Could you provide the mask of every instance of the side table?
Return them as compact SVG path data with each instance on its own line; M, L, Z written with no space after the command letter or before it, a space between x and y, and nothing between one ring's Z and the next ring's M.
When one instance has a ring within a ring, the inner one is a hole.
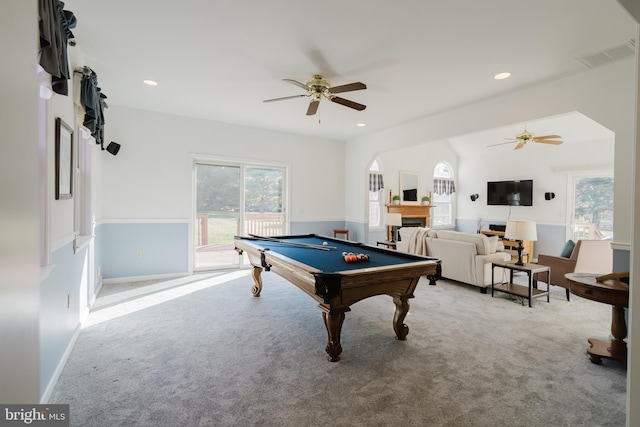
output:
M629 285L619 280L613 279L605 279L606 276L598 277L594 274L580 273L569 273L565 275L570 284L570 292L584 298L612 305L612 313L611 332L613 337L609 342L591 338L587 339L591 347L586 351L592 363L601 364L604 357L626 364L627 360L627 344L624 340L627 335L627 328L623 309L628 308L629 298Z
M494 262L492 265L492 289L491 293L493 298L495 290L522 297L528 298L529 307L532 307L532 299L536 297L547 295L547 302L550 302L550 294L549 296L550 285L548 282L546 291L537 288L537 281L533 279L533 275L537 273L547 272L550 278L550 267L538 264L528 263L521 266L513 262ZM495 285L494 271L496 267L501 267L510 271L509 283ZM513 283L514 271L519 271L526 272L528 277L528 286Z

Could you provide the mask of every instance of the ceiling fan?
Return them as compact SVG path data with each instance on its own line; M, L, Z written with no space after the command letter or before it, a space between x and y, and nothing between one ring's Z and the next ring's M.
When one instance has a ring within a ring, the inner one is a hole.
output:
M332 87L325 79L323 75L315 74L312 79L305 84L291 79L282 79L285 81L300 87L307 92L303 94L277 98L264 100L263 102L270 102L296 98L303 97L310 97L312 98L306 113L308 116L316 114L321 99L327 99L331 101L359 111L365 110L366 106L337 96L334 94L346 92L366 89L366 85L360 82L356 82L348 84Z
M515 139L507 138L505 139L510 139L509 141L501 143L489 145L488 147L499 145L508 144L516 142L518 143L514 149L515 150L521 149L529 142L541 143L557 145L564 143L562 140L557 140L562 136L556 135L534 136L536 135L532 133L527 131L525 126L524 132L516 135Z

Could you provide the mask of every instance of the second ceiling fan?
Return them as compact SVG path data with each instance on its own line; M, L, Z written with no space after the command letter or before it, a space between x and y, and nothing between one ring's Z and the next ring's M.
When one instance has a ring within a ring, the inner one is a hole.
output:
M300 87L307 92L304 94L290 96L264 100L263 102L270 102L296 98L303 97L312 97L311 101L308 107L306 115L312 115L316 114L321 99L326 99L353 109L360 111L364 110L367 106L337 96L334 94L365 89L367 88L364 83L358 82L332 87L325 79L323 75L315 74L312 79L305 84L291 79L282 79L285 81Z
M501 143L489 145L488 147L499 145L515 143L516 142L518 143L514 149L515 150L522 149L528 142L542 143L556 145L562 144L563 141L557 139L562 137L558 135L552 135L536 136L532 133L527 131L525 126L524 132L516 135L515 139L511 138L506 138L510 140L509 141Z

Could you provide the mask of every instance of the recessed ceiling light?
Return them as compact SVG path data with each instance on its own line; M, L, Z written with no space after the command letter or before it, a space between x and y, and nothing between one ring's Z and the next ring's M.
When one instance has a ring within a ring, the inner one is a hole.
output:
M151 80L144 80L143 82L148 85L151 86L156 86L159 84L155 81Z
M494 79L499 80L505 79L510 77L511 75L511 73L507 72L501 72L503 73L496 74L494 77Z
M356 127L357 126L360 127L364 127L367 125L364 123L357 123Z

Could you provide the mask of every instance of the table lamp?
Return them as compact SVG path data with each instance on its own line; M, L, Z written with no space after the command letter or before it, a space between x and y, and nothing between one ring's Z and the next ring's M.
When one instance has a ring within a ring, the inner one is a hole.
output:
M518 255L518 259L515 265L522 266L526 265L522 261L522 252L523 248L522 243L523 240L536 241L537 239L536 223L534 221L510 220L507 223L504 238L511 240L518 241L518 245L517 249ZM529 255L533 257L533 254Z
M387 213L386 217L386 221L387 225L392 227L392 241L395 242L397 241L397 233L398 227L402 227L402 215L399 213Z

